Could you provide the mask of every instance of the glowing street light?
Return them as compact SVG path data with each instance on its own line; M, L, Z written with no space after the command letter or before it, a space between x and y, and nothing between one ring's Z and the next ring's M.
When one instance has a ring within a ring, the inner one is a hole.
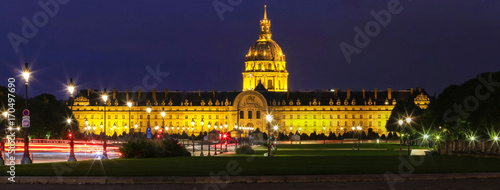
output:
M211 130L210 132L211 128L211 122L209 122L207 126L208 126L208 156L211 156L211 146L210 148L211 144L211 138L210 140L211 134Z
M426 134L422 137L426 140L426 138L427 140L429 136Z
M131 126L132 125L131 122L131 108L133 105L133 103L129 101L127 102L127 106L129 109L129 125ZM135 133L135 130L132 130L133 133ZM137 128L136 126L135 128Z
M23 157L21 161L21 164L30 164L32 163L32 159L30 158L29 149L29 133L28 129L30 128L26 128L24 134L24 152ZM25 89L26 87L25 96L26 94L25 101L25 109L28 109L28 83L30 76L31 72L28 66L28 63L25 63L25 66L22 71L22 75L25 81Z
M497 136L493 138L495 140L493 141L498 141L499 138Z
M102 124L101 122L101 129L102 127L104 122L104 128L103 129L104 133L103 144L103 150L102 154L101 159L108 159L107 152L107 148L106 150L107 144L107 139L106 122L106 109L108 97L104 89L104 95L103 93L102 97L104 104L104 121Z

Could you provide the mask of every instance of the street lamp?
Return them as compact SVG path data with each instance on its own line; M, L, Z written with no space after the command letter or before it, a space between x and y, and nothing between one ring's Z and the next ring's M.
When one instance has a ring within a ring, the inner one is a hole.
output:
M165 115L166 115L165 111L162 110L161 114L163 122L162 120L162 126L164 129L165 125Z
M103 153L101 159L108 159L107 152L106 147L107 149L107 139L106 122L106 108L108 96L107 94L103 94L102 97L102 98L104 102L104 126L103 131L104 131L103 146ZM103 125L103 124L101 124L101 128ZM105 90L104 93L106 93Z
M129 109L129 125L132 126L131 121L131 108L133 105L133 103L129 101L128 103L127 101L127 105ZM133 134L135 134L135 130L131 130L133 131Z
M147 127L148 125L148 130L152 129L150 127L150 120L151 106L152 105L148 104L146 110L148 114L148 123Z
M208 126L208 156L212 156L211 155L210 151L211 149L210 145L211 147L211 141L210 136L211 138L211 134L210 127L211 129L211 124L209 121Z
M290 135L289 136L290 140L290 144L292 144L292 139L293 141L292 137L293 133L293 127L290 127Z
M85 122L85 130L86 128L88 133L90 133L89 132L87 128L88 128L88 121L86 117L84 124ZM87 136L88 135L90 134L87 134Z
M301 127L299 127L299 132L298 130L299 134L299 144L301 144L301 138L302 140L301 135Z
M67 86L67 89L70 94L68 102L70 105L71 114L70 118L73 118L73 111L72 106L73 108L73 103L72 98L73 100L73 94L75 90L75 85L72 80L72 78L70 78L70 81ZM70 126L70 132L72 132L72 126Z
M194 126L195 124L194 117L191 122L192 127L193 131L192 144L193 142L193 156L195 156L195 150L194 135ZM173 132L173 128L172 126L172 130Z
M201 144L201 149L200 156L204 156L203 153L204 136L203 131L204 122L203 117L200 122L201 126L202 139Z
M240 139L241 137L241 132L239 132L238 127L238 126L235 122L234 129L237 131L235 132L240 134ZM238 138L235 142L235 151L236 151L238 144L239 139ZM236 134L235 137L236 139Z
M355 131L355 127L350 128L352 129L352 138L353 136L352 141L353 139L352 146L352 150L354 150L354 137Z
M25 128L24 137L24 152L23 157L21 161L21 164L30 164L33 162L32 161L29 154L29 132L28 127ZM28 109L28 84L31 72L28 66L28 63L25 63L25 66L22 71L22 75L25 81L25 90L26 88L25 95L26 95L25 100L25 109Z
M410 146L411 142L410 141L410 134L408 134L407 137L408 141L407 139L408 155L409 156L411 155ZM407 116L406 121L408 125L408 127L411 127L411 124L412 120L409 116L408 118Z
M358 135L358 142L357 147L359 151L360 147L360 136L362 128L358 125L357 127L358 133L357 137Z
M271 155L271 145L270 138L271 134L270 133L271 127L271 123L273 119L271 115L269 113L267 116L266 114L266 119L268 122L268 136L269 136L267 141L268 143L268 155L266 156L270 157Z
M399 154L401 157L402 151L402 144L401 146L402 143L402 139L403 141L402 135L401 137L400 135L399 150ZM398 123L401 129L402 129L402 126L404 122L403 120L399 120ZM399 134L401 135L401 133Z

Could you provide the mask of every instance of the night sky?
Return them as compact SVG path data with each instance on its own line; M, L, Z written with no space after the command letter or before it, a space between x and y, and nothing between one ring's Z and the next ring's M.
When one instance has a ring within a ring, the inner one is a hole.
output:
M35 0L0 0L0 86L6 86L8 77L19 76L19 71L24 62L30 63L34 72L30 88L30 96L46 93L53 93L59 98L66 98L65 85L70 77L74 77L79 89L112 89L125 90L143 86L143 78L148 75L147 66L154 68L159 65L161 71L170 73L156 88L174 90L241 90L245 55L252 44L259 38L259 20L263 18L264 0L244 0L238 5L231 5L225 0L218 1L231 7L232 11L225 12L221 20L211 0L151 0L147 1L117 0L72 0L60 6L58 12L48 20L28 42L19 45L19 53L15 52L7 36L11 32L22 37L23 17L31 21L34 14L43 10ZM282 48L286 56L289 75L289 88L293 91L337 88L359 90L364 89L406 89L420 87L425 88L430 95L438 94L450 84L459 84L481 73L500 70L500 0L401 0L402 12L392 15L390 23L371 39L370 44L358 54L353 54L351 64L347 62L339 46L342 41L354 46L355 26L364 30L366 23L375 20L369 12L387 9L388 0L268 0L268 16L272 23L273 38Z

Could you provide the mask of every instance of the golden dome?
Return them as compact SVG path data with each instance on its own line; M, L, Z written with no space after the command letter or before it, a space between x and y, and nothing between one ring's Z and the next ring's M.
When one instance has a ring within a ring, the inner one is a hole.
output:
M272 34L270 30L271 25L271 21L267 19L267 11L265 6L264 19L260 21L261 31L259 36L259 40L252 45L249 50L248 54L246 56L246 61L285 61L285 56L282 51L280 47L276 42L271 39Z
M251 46L247 56L246 57L246 61L285 61L285 56L282 51L280 47L277 43L272 40L267 40L263 41L259 40L255 44Z

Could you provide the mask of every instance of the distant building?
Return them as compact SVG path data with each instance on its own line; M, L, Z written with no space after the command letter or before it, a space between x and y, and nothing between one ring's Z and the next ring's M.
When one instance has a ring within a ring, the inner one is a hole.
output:
M372 131L382 134L386 133L385 125L397 101L413 101L424 110L430 102L428 95L422 89L394 90L390 88L386 90L358 91L332 89L321 91L289 91L285 57L280 47L271 39L270 22L265 11L264 18L261 22L261 31L258 40L250 49L246 56L245 69L243 73L243 91L212 91L207 92L195 91L185 92L164 90L159 92L154 89L149 92L111 91L107 102L106 123L104 123L104 103L101 97L103 92L95 90L80 90L74 102L73 111L82 132L85 130L86 119L93 133L102 133L101 124L106 126L108 135L128 133L132 130L144 133L149 125L154 131L156 126L166 132L182 133L183 128L189 135L193 132L191 128L191 121L195 121L194 133L199 134L202 129L200 122L203 118L204 124L203 131L208 131L209 123L212 131L216 125L219 129L230 131L237 127L251 127L267 133L267 127L266 115L271 114L274 118L272 126L278 125L280 132L289 133L291 127L293 132L310 133L322 133L324 128L326 133L340 133L349 132L353 126L360 126L365 132ZM151 107L150 123L148 126L148 118L147 107ZM126 102L133 102L130 112ZM165 118L162 117L161 112L165 112Z

